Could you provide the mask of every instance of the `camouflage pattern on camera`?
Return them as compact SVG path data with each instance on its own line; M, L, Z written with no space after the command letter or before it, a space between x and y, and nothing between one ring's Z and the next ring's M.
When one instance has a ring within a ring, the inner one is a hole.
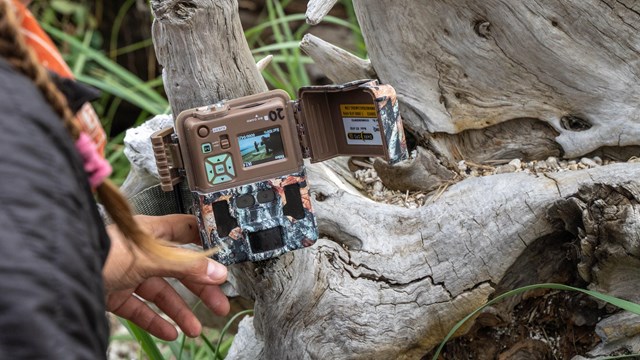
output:
M376 80L361 84L360 88L368 88L374 94L376 101L376 105L383 125L389 157L388 162L392 164L408 159L408 154L405 133L403 129L403 123L399 111L399 107L396 93L393 87L386 85L378 85Z
M217 253L212 256L217 261L226 265L247 261L260 261L279 256L289 251L313 245L318 238L318 232L315 217L313 213L305 170L296 173L208 194L193 193L195 214L198 220L199 229L205 249L217 248ZM275 244L273 249L257 251L249 238L254 234L272 230L277 228L277 233L281 238L281 243ZM285 187L295 184L299 185L299 197L304 215L298 219L286 214L287 202ZM261 203L258 198L267 194L267 201L271 191L275 195L272 201ZM253 205L238 204L239 199L244 202L247 195L254 197ZM226 209L216 210L213 205L218 202L229 205ZM216 224L216 218L221 219L227 224ZM219 213L221 211L228 211L228 217ZM231 229L221 231L221 226Z

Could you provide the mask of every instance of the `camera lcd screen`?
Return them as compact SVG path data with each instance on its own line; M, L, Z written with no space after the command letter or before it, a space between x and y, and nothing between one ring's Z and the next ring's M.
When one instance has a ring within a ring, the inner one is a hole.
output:
M238 143L242 158L243 166L247 168L255 165L285 158L280 128L278 127L261 130L256 132L243 134L238 136Z

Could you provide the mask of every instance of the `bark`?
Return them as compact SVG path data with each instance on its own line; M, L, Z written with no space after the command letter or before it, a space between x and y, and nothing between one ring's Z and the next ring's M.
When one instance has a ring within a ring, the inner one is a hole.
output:
M321 241L314 248L289 254L268 264L241 266L244 281L238 285L240 292L256 299L255 333L240 331L237 336L240 343L254 337L268 345L253 355L239 354L238 358L358 358L420 358L429 349L437 345L455 322L485 302L496 290L496 285L522 272L509 272L517 260L539 241L550 238L561 239L566 231L558 220L545 215L560 199L579 197L579 189L587 184L606 183L612 188L622 189L632 185L628 182L640 172L639 164L619 164L588 170L558 173L543 178L520 173L468 179L450 187L435 203L413 210L378 204L372 212L372 202L335 183L324 165L312 166L310 180L322 201L314 203L321 230L332 241ZM633 268L623 265L617 274L629 280L621 288L610 282L592 283L594 288L616 294L633 300L640 281ZM640 231L636 214L625 219L624 227L631 233ZM629 215L634 214L632 206L621 211ZM340 245L343 240L351 244L347 249ZM634 244L636 237L622 237ZM631 197L628 202L637 204L638 198ZM596 269L606 262L592 264ZM521 285L530 284L525 277Z
M438 343L456 322L499 292L533 280L550 280L555 276L561 253L554 249L549 260L544 257L549 246L576 242L580 265L573 271L593 288L634 300L638 286L638 236L640 229L638 186L639 163L628 163L542 175L518 173L472 178L453 184L452 173L445 168L458 159L507 160L517 157L576 156L604 147L616 154L621 146L640 145L640 114L637 106L640 84L634 62L638 52L634 29L640 27L637 3L628 1L553 1L427 1L354 0L376 74L399 91L405 121L431 151L393 169L377 165L388 181L403 189L415 183L428 191L449 184L446 192L424 207L412 210L373 202L336 174L335 169L344 169L342 159L309 166L309 179L322 238L313 248L296 251L269 262L230 266L236 292L255 301L255 317L243 320L230 354L230 359L419 358ZM266 90L240 30L235 1L193 0L154 0L154 42L165 73L167 92L175 115L184 109ZM307 38L306 49L339 83L370 72L367 62L358 61L314 38ZM600 332L613 341L605 351L615 351L619 337L602 324ZM638 332L630 325L625 341ZM536 348L535 342L513 353Z
M221 100L234 98L267 91L266 85L259 73L244 36L238 13L237 1L229 0L218 1L208 0L152 0L151 5L154 18L152 32L157 58L163 69L163 77L166 91L174 116L187 109L216 103Z
M313 1L309 1L307 11L307 22L310 24L315 25L319 23L322 19L332 8L337 2L337 0L327 0L317 1L311 0Z
M327 77L335 82L346 82L363 79L375 78L377 77L371 65L370 61L361 59L346 51L338 47L326 42L311 34L306 34L300 44L300 48L308 55L314 59L330 59L330 61L324 62L325 61L317 62L317 65L320 69Z

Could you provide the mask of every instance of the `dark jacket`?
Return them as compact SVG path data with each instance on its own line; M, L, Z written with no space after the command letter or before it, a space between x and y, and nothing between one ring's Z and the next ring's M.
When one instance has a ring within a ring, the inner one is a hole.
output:
M31 81L17 72L6 61L0 60L0 359L105 359L108 340L108 324L105 314L104 293L101 272L108 251L109 243L78 154L61 121Z

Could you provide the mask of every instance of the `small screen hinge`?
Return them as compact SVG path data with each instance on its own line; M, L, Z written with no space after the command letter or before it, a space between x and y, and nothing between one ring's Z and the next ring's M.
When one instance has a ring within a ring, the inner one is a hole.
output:
M298 100L291 102L298 136L302 155L303 158L312 158L312 152L310 147L309 136L306 129L305 124L303 120L302 103Z
M174 127L168 127L151 134L151 140L157 167L160 178L162 190L166 192L173 190L175 185L179 183L184 179L185 173L179 144L177 135L174 131Z

